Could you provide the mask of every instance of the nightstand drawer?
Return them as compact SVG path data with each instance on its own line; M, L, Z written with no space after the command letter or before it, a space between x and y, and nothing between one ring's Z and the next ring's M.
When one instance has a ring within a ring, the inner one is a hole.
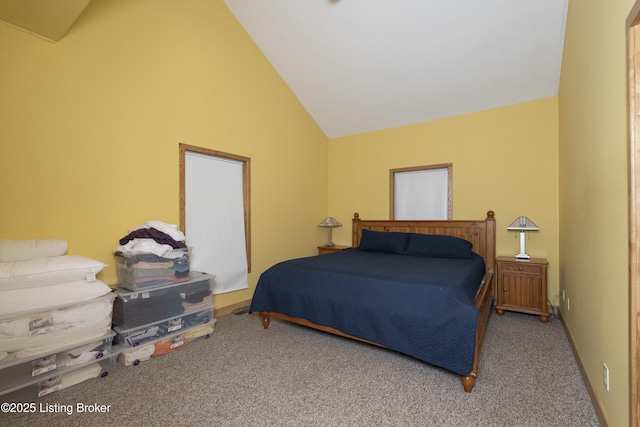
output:
M542 267L539 265L533 265L522 263L505 263L500 265L501 271L506 273L509 272L524 273L528 274L541 275L542 273Z
M318 246L318 255L322 255L339 251L352 248L349 246L341 246L337 245L335 246Z

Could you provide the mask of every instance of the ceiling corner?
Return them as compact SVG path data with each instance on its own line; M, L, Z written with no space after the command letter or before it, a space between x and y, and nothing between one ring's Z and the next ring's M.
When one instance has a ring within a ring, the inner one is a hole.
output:
M28 32L51 41L56 42L60 40L67 32L91 0L66 0L62 1L40 0L4 0L0 2L0 20L14 27Z

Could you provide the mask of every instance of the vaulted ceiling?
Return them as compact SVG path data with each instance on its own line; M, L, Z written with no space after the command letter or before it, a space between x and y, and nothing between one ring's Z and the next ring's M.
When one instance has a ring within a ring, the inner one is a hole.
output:
M243 0L223 0L328 137L338 137L458 115L557 95L558 91L568 0L273 0L265 1Z
M227 6L328 137L338 137L442 118L554 96L558 93L568 0L267 0L223 0ZM0 0L0 20L55 41L61 38L90 0Z

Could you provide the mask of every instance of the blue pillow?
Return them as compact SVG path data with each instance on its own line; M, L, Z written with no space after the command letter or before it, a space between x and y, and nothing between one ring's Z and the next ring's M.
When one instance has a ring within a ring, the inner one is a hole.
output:
M365 251L387 252L392 253L404 254L406 249L409 233L397 232L380 232L363 229L360 242L358 249Z
M472 243L464 239L446 235L419 234L411 233L408 239L405 253L408 255L437 257L444 258L463 258L467 259L472 257Z

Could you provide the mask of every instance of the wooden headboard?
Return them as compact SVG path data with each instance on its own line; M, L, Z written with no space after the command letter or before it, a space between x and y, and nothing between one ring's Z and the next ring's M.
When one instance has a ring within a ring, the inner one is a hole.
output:
M361 220L357 212L352 221L352 246L358 248L363 229L382 232L403 232L446 235L462 238L471 242L473 251L484 258L487 272L494 273L496 261L496 233L494 211L487 211L487 219L481 220Z

